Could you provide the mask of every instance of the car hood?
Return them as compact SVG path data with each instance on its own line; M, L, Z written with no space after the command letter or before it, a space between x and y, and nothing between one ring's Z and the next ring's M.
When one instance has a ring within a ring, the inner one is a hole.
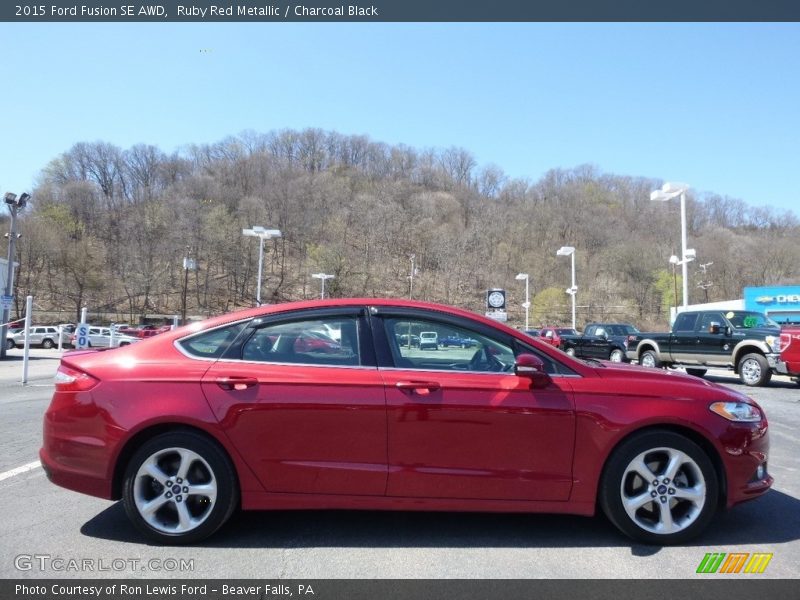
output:
M603 366L594 368L596 373L600 378L607 380L620 379L624 389L645 389L650 390L655 394L665 393L669 395L690 396L700 400L715 399L731 399L756 404L753 400L741 393L726 387L699 377L692 376L680 371L648 368L637 365L614 363L602 361Z
M760 337L770 335L777 337L780 333L780 328L766 327L762 327L758 328L734 328L733 333L737 335L748 335L755 337Z

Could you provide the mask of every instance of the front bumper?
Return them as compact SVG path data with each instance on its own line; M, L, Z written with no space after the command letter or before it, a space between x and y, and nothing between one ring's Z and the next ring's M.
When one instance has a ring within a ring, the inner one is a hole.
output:
M767 421L756 424L731 424L720 438L723 448L723 455L727 476L727 508L743 502L755 498L767 492L775 481L768 471L769 438ZM759 474L759 467L763 468L763 473Z

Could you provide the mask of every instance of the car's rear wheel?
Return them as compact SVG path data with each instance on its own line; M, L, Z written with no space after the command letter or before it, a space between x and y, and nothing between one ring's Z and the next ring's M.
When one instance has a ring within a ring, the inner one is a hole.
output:
M660 362L656 354L653 350L648 350L641 354L640 360L640 364L645 367L652 368L656 368L660 367Z
M744 356L739 363L739 373L740 379L746 386L763 386L768 384L771 379L772 375L769 365L766 359L763 355L756 353L751 353Z
M14 341L10 339L7 339L6 342L6 348L9 349L14 349L16 346Z
M624 533L634 539L651 544L679 544L696 536L707 527L716 510L719 493L717 475L711 460L702 448L686 437L670 431L650 431L632 437L615 450L604 469L600 492L600 503L609 519Z
M123 487L123 501L126 512L136 527L152 539L162 544L180 544L197 542L213 534L227 521L238 504L239 494L233 465L222 449L202 435L190 432L174 432L160 435L148 441L133 455L126 469Z
M707 373L707 369L690 368L686 368L686 373L693 376L698 377L702 377Z
M51 339L47 338L42 341L42 347L45 349L51 349L53 348L55 344L54 343Z
M609 360L612 362L619 363L623 362L624 356L623 351L619 349L615 349L610 352Z

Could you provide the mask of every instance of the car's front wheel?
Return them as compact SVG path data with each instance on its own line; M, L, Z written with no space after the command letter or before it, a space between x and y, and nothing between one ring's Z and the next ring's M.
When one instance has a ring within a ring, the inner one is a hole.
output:
M45 349L52 349L55 345L55 344L51 339L47 338L42 341L42 347Z
M763 355L756 353L751 353L744 356L739 364L739 373L740 379L746 386L762 386L766 385L770 382L772 374L767 360Z
M633 539L647 543L663 545L682 543L697 535L709 524L717 507L719 490L716 472L709 456L695 443L682 435L668 431L656 430L638 434L624 442L613 452L605 468L601 483L600 502L605 513L615 526Z
M194 543L211 535L227 521L238 504L239 498L238 486L233 466L224 451L204 436L191 432L177 432L159 435L143 444L134 454L126 469L123 487L123 501L126 512L136 527L152 539L163 544Z
M14 349L16 346L14 341L10 339L7 339L6 342L6 348L9 349Z
M624 356L623 351L619 349L615 349L610 352L609 360L612 362L619 363L623 362Z

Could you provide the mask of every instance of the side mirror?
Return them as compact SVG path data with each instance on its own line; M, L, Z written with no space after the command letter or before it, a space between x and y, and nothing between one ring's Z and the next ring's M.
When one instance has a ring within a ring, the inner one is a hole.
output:
M531 379L533 388L543 388L548 386L552 381L549 375L545 372L543 361L538 357L532 354L524 353L516 357L515 366L515 374L519 377L525 377Z
M716 322L711 322L708 329L708 332L712 334L719 334L720 332L720 323Z

